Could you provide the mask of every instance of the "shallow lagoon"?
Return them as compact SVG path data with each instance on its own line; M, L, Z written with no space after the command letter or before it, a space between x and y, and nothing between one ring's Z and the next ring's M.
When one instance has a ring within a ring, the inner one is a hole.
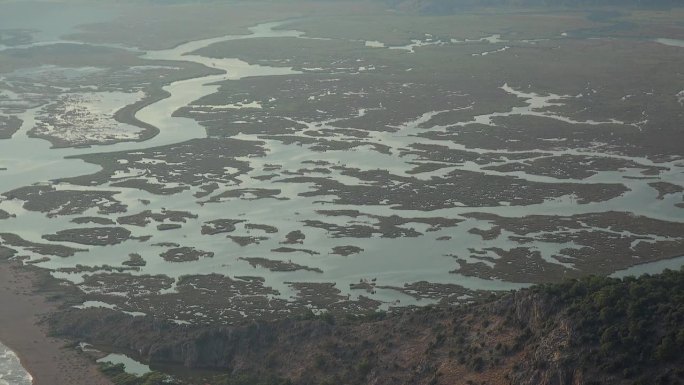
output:
M508 290L527 286L526 282L507 282L453 273L456 255L468 262L488 263L468 256L471 250L498 247L506 249L519 245L509 239L515 235L505 231L492 241L468 231L474 228L489 229L494 224L470 218L454 226L435 229L414 221L398 227L422 234L417 237L384 238L378 233L365 237L333 237L328 230L303 225L306 220L317 220L342 227L352 225L376 226L377 217L400 216L404 218L459 218L463 214L475 211L509 217L552 214L561 216L610 211L625 211L662 220L681 221L682 216L674 207L679 201L678 194L668 194L662 200L637 168L598 172L586 179L563 179L520 172L506 173L486 169L487 164L468 162L452 164L433 172L411 175L415 156L401 155L402 150L413 144L438 145L482 155L497 153L516 155L515 151L478 149L443 140L436 140L421 136L426 132L447 132L455 127L435 126L427 130L422 125L444 111L432 111L403 124L394 132L372 132L361 140L369 145L350 150L313 151L308 145L294 145L256 135L238 134L233 139L262 142L267 155L236 158L249 163L253 170L240 177L234 187L242 189L279 189L278 199L253 199L246 197L206 203L194 196L196 189L161 197L138 189L107 185L91 186L57 185L57 190L95 190L120 191L115 197L127 206L129 214L144 211L181 210L198 215L199 219L189 219L177 230L155 231L156 222L144 227L128 227L136 237L152 235L145 243L132 239L115 246L95 247L65 259L55 258L40 262L44 257L22 249L39 266L53 270L80 265L120 265L134 253L140 254L146 263L136 274L162 274L175 278L190 274L220 273L231 276L255 275L265 278L265 285L279 291L282 298L293 299L298 293L287 282L335 282L342 295L358 298L362 295L381 301L383 309L400 301L401 305L433 303L436 299L413 297L399 291L385 288L369 293L352 290L349 286L363 280L377 280L378 285L398 288L420 280L442 284L456 284L471 290ZM47 142L26 136L34 123L37 108L20 115L25 123L12 140L0 142L3 155L2 187L4 191L48 180L88 174L98 171L98 166L67 157L99 152L138 151L206 137L205 129L193 119L171 116L175 111L217 91L218 82L256 76L291 76L301 74L291 68L257 65L236 59L212 59L189 53L211 44L238 39L289 37L307 38L301 32L282 29L283 23L268 23L251 28L251 35L219 37L190 42L168 50L146 52L147 59L191 61L226 73L175 82L163 88L171 95L136 112L136 118L160 128L160 134L144 143L128 142L88 148L49 149ZM530 205L510 206L504 201L498 206L440 208L430 211L393 209L389 204L353 206L333 202L334 196L304 196L312 190L308 183L280 183L282 175L273 180L256 178L273 164L292 171L308 166L305 162L315 160L341 167L324 177L350 185L369 184L344 171L355 168L363 170L383 169L397 175L425 180L442 177L452 170L474 171L489 176L512 175L524 181L539 183L622 183L629 189L626 193L609 201L577 204L572 196L565 196ZM99 215L94 209L77 215L46 218L42 213L26 211L15 201L3 201L0 208L16 216L3 222L15 233L32 242L45 242L40 236L69 228L88 227L69 222L77 216ZM521 115L549 118L572 124L622 124L617 121L578 121L548 112L545 108L558 105L571 96L537 94L528 90L524 92L503 84L500 88L527 104L507 111L476 116L472 122L460 122L456 126L474 123L489 124L496 118ZM255 245L241 246L222 236L200 236L203 222L226 218L243 219L252 224L266 224L278 229L277 234L268 234L239 225L233 236L269 236ZM159 257L162 248L151 245L157 243L174 243L215 253L214 257L183 263L168 262ZM269 257L321 269L322 273L304 271L280 272L254 267L239 258ZM656 163L646 158L601 154L608 158L631 161L643 166L666 167L659 177L683 184L682 162ZM531 247L547 262L567 266L573 265L553 258L564 250L577 244L536 241ZM275 253L290 231L301 231L306 237L300 248L309 252ZM592 150L543 150L543 156L596 155ZM356 218L322 215L318 210L359 210L362 215ZM359 253L344 257L331 254L333 247L350 245L364 249ZM335 120L318 122L294 121L309 128L334 128ZM84 273L54 272L55 276L81 283ZM380 143L390 149L387 153L370 150L371 146ZM254 108L255 102L230 107ZM490 43L499 42L498 38L483 38ZM296 136L305 140L305 135L299 132Z

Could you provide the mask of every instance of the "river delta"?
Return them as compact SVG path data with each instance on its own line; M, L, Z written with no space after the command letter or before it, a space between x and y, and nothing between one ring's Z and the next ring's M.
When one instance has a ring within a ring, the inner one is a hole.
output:
M609 275L684 256L684 76L679 65L684 59L681 36L663 36L657 26L647 25L651 34L636 38L610 26L616 21L594 21L574 12L520 14L479 24L469 19L428 18L409 29L399 29L401 16L379 15L376 24L359 12L332 28L322 28L339 9L319 9L315 15L265 13L255 6L238 31L209 31L168 40L134 39L125 30L103 36L88 26L50 38L16 30L1 31L0 64L0 256L49 270L54 277L70 282L84 292L84 307L107 307L135 316L155 316L181 324L229 324L321 312L362 314L406 306L464 303L488 293L593 274ZM122 20L93 20L114 29ZM132 28L162 28L135 23Z

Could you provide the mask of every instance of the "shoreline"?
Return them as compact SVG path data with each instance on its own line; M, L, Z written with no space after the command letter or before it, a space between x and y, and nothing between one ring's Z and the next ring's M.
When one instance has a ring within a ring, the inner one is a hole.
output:
M9 348L0 341L0 385L31 385L33 380L32 377L21 364L17 355Z
M167 98L172 95L168 92L163 90L163 86L159 86L152 89L152 92L146 95L140 100L132 104L127 105L116 111L112 118L120 123L135 126L143 130L139 138L133 141L138 142L143 142L153 138L160 133L160 129L153 125L138 119L136 115L139 111L148 106Z
M130 142L145 142L157 136L160 132L159 128L151 124L142 121L136 118L137 112L146 107L170 96L170 94L162 89L162 87L155 87L152 92L136 102L125 106L116 111L112 117L116 122L133 126L141 129L140 136L135 139L128 139L124 140L116 139L105 142L88 142L80 144L75 144L57 137L41 134L31 133L32 129L27 132L27 137L46 140L50 143L51 149L88 148L98 147Z
M47 327L40 322L48 315L58 309L60 302L48 301L48 295L37 291L40 278L39 273L23 267L20 263L3 261L0 264L0 306L11 311L0 312L0 341L18 356L21 364L33 379L33 385L113 385L99 370L97 365L86 356L73 349L67 348L69 341L48 336Z

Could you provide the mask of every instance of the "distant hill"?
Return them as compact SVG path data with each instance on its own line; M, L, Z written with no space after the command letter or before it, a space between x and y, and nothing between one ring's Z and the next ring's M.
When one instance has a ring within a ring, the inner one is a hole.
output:
M51 328L58 335L124 351L139 352L142 359L153 364L173 365L218 371L226 374L207 375L203 380L185 379L184 384L238 385L247 384L374 384L378 385L413 384L522 384L526 385L655 384L684 384L684 274L683 270L638 278L617 279L592 277L502 294L481 303L453 308L417 308L390 315L374 314L362 319L336 319L324 316L230 327L183 326L141 317L133 317L106 309L68 310L51 318ZM116 379L116 383L132 385L157 383L120 373L121 368L107 366L106 371Z
M665 8L679 6L684 6L684 0L308 0L314 2L381 2L397 8L416 9L435 12L446 11L452 11L463 8L509 6L536 6L589 7L618 6L625 6L647 8ZM226 3L226 0L40 0L40 2L69 3L101 3L112 4L116 3L127 4L170 4ZM278 3L295 2L302 2L299 0L265 0ZM19 0L0 0L0 4L14 2ZM232 0L238 2L249 2L254 0Z
M557 7L587 7L624 6L632 8L669 8L673 7L684 6L684 0L385 0L392 7L409 10L411 9L420 11L424 13L450 13L458 10L465 9L483 7L497 7L501 6L516 7L544 6Z

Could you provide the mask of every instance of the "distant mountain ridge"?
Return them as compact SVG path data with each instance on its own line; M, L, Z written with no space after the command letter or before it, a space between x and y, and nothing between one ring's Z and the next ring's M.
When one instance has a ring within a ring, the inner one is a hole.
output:
M625 6L647 8L662 8L684 6L684 0L308 0L312 2L381 2L397 8L411 8L437 12L442 11L452 11L463 8L509 6L518 6L527 7L531 6L580 7ZM64 3L106 3L111 4L115 3L126 4L186 4L209 3L226 3L222 0L93 0L40 0L35 2ZM298 0L271 0L277 3L296 2L303 2ZM19 0L0 0L0 3L11 3ZM254 0L234 0L238 2L251 2Z
M444 13L451 13L459 10L466 9L484 7L535 7L539 6L558 7L567 7L571 8L576 7L593 8L611 6L615 7L623 6L633 8L666 8L677 7L684 6L684 0L386 0L387 4L395 8L408 10L412 9L425 13L437 14Z

